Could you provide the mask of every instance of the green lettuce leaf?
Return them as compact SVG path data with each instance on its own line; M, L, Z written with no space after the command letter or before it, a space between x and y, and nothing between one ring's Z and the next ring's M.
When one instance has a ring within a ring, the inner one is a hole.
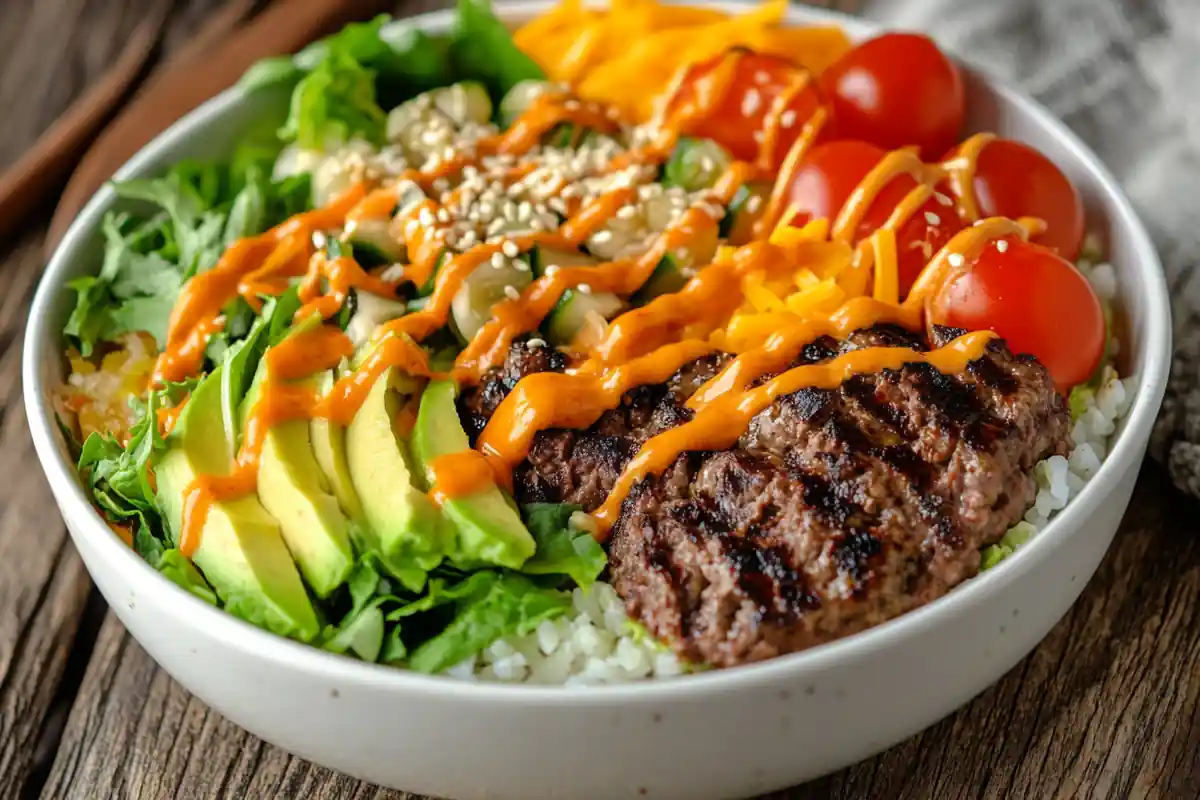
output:
M493 13L490 0L458 0L450 45L450 55L456 79L471 79L483 82L496 102L516 84L524 80L545 79L545 75L533 60L516 46L508 29Z
M331 143L344 142L358 135L374 143L382 142L386 115L376 101L374 72L361 65L344 47L333 44L312 70L297 85L292 94L288 118L279 131L280 140L294 142L305 148L321 150Z
M213 605L218 605L218 600L215 593L193 563L189 560L177 549L170 549L163 552L156 567L158 571L170 580L199 598Z
M526 526L536 541L536 553L520 568L523 573L534 575L565 575L582 588L589 588L598 578L607 564L607 558L602 546L588 532L572 530L569 521L572 514L583 509L575 504L535 503L524 506L521 510Z
M106 249L98 275L79 278L68 285L77 292L76 304L63 331L86 358L98 344L128 332L145 331L163 346L171 312L184 282L195 273L211 268L231 241L256 234L308 207L310 192L307 174L272 183L267 176L278 145L250 140L227 165L182 162L161 178L120 182L114 186L119 196L147 204L144 214L109 213L101 224ZM227 329L211 340L207 354L218 362L227 345L249 331L250 309L239 298L226 311Z
M471 575L476 585L472 592L454 602L454 618L442 631L417 647L407 659L408 668L427 673L439 672L479 652L501 637L527 635L542 621L562 615L572 607L570 593L540 587L528 578L515 573L499 572L482 572ZM479 575L492 576L486 579L474 577Z

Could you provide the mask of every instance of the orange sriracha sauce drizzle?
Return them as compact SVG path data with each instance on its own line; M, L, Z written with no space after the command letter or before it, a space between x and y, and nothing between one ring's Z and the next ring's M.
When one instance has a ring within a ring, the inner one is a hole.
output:
M973 332L927 354L901 348L863 348L822 364L793 368L752 389L755 378L787 368L805 344L824 334L843 336L882 321L920 330L925 307L953 269L975 258L986 244L1006 237L1028 238L1035 221L979 220L970 184L980 145L964 144L951 164L926 165L907 149L892 152L862 181L833 222L828 243L820 225L775 242L792 176L819 134L826 112L820 108L808 119L784 159L753 242L720 255L676 293L665 294L614 319L572 372L527 375L497 408L473 450L434 460L431 495L439 503L495 483L510 487L512 469L526 456L537 431L555 427L588 427L636 386L665 381L684 364L721 348L737 355L687 402L693 420L648 440L619 477L607 500L594 514L601 540L606 537L628 492L642 479L660 472L685 450L727 448L736 442L751 418L780 396L807 386L834 387L850 376L921 361L954 373L982 354L993 334ZM298 379L340 365L351 353L351 341L337 329L323 325L299 331L267 352L267 377L246 425L241 448L229 475L202 475L186 489L181 551L193 553L211 503L255 490L259 456L268 427L284 420L318 417L348 425L377 378L393 366L416 377L433 375L421 342L446 325L452 300L470 274L503 248L498 242L480 244L441 262L444 246L432 229L440 204L426 198L391 218L391 230L404 236L411 259L400 281L386 282L345 257L329 259L312 244L313 233L391 216L405 180L425 188L488 155L528 153L552 127L565 121L609 131L615 122L595 106L552 93L540 96L506 132L477 141L474 153L454 157L427 171L408 170L383 189L355 185L326 207L294 217L264 234L234 243L213 269L189 280L172 312L166 347L155 366L156 381L177 381L199 372L207 339L222 327L221 309L239 294L258 309L260 295L281 294L293 278L300 278L301 318L335 316L351 288L392 298L401 283L435 284L425 308L379 326L369 355L321 397ZM536 329L566 291L581 284L628 297L641 287L664 257L718 224L705 205L727 206L742 185L751 178L766 179L788 101L807 86L808 74L799 69L767 116L756 163L734 162L698 206L693 206L641 256L592 266L560 269L535 280L517 297L494 305L492 317L458 355L451 376L461 384L471 384L504 359L515 337ZM892 176L912 174L918 185L901 201L884 226L858 244L836 281L845 303L827 315L788 315L768 333L743 337L735 349L719 338L722 327L742 303L747 277L789 275L817 248L849 248L849 238L871 203ZM930 262L902 303L895 287L895 232L945 178L958 192L961 212L977 224L958 233ZM659 122L660 132L652 143L614 158L609 169L664 162L685 125L711 111L728 91L737 51L695 85L692 98ZM537 245L575 249L636 195L636 187L619 185L587 202L570 205L570 217L559 229L514 237L505 242L524 252ZM865 296L874 268L874 297Z

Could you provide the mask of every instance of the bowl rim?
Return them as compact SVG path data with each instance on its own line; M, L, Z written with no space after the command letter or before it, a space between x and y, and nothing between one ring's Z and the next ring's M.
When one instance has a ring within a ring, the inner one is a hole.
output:
M1166 385L1171 355L1170 303L1164 274L1152 240L1113 175L1086 144L1039 103L1010 84L967 62L962 62L998 96L1022 110L1061 142L1092 176L1113 207L1108 226L1126 228L1136 255L1132 277L1145 285L1148 311L1140 349L1145 357L1137 391L1122 432L1097 474L1079 495L1027 544L998 566L971 579L946 596L865 631L806 650L760 662L673 679L578 687L470 681L359 661L265 631L203 601L160 575L114 534L87 499L73 465L63 455L53 408L41 377L46 358L59 357L61 332L49 324L53 307L65 288L62 277L116 198L110 184L106 184L75 219L52 256L31 304L22 357L22 379L26 414L35 448L64 518L71 518L109 569L122 571L125 581L181 619L184 626L285 670L298 670L347 685L401 692L421 692L444 700L544 706L567 704L590 707L619 703L655 703L736 692L758 686L797 681L849 659L863 659L905 639L927 633L968 608L990 603L1035 566L1036 561L1082 530L1099 501L1114 490L1128 467L1136 466L1152 428ZM235 86L196 108L135 154L113 177L120 179L144 172L168 146L250 98ZM823 9L790 5L784 19L793 24L835 24L856 38L886 29L882 24ZM552 7L553 0L496 2L496 13L503 19L523 19ZM408 17L403 21L425 29L447 29L453 13L445 9ZM729 11L750 7L735 0L694 0L689 4Z

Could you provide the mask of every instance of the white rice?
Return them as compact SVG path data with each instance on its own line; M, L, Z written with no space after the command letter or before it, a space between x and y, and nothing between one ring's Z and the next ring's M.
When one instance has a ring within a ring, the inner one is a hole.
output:
M588 593L576 588L573 592L573 607L569 613L555 620L543 622L528 636L498 640L479 654L447 670L446 674L456 678L541 684L583 685L624 682L681 675L686 669L673 654L647 636L639 635L624 612L623 603L610 585L599 581Z

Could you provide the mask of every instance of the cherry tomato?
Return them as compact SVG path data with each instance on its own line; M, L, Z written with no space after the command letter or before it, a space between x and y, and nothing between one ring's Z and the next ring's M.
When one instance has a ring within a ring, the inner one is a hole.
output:
M930 316L935 323L973 330L990 329L1005 339L1012 352L1033 354L1048 369L1060 393L1090 378L1104 354L1105 323L1101 304L1087 281L1072 264L1047 248L1017 239L1006 239L987 245L977 260L950 276L930 305Z
M792 225L802 226L812 219L827 218L832 225L853 191L886 154L882 149L866 142L847 140L826 143L813 149L798 171L790 189L790 201L800 212L793 220ZM901 297L905 294L931 257L964 227L944 187L939 187L939 191L919 207L897 231L898 270ZM896 207L917 184L911 176L901 174L888 182L868 208L854 236L856 242L871 234L885 223Z
M1038 217L1047 224L1047 230L1032 240L1055 250L1067 260L1074 261L1077 257L1084 233L1084 214L1082 200L1076 188L1054 163L1035 149L1020 142L1006 139L991 140L981 151L977 163L973 186L981 216L1000 216L1016 219L1023 216ZM950 155L957 153L957 147Z
M963 82L958 67L926 36L908 33L888 33L862 43L847 53L822 74L820 82L822 93L832 108L838 138L861 139L888 149L914 145L919 147L923 158L933 159L954 144L962 127L965 113Z
M709 88L707 80L727 58L736 58L731 82L712 108L703 109L707 112L684 126L684 132L694 136L712 139L730 151L735 158L747 161L756 161L768 122L767 117L777 97L796 79L803 76L803 71L784 58L741 49L690 67L667 113L700 102ZM772 166L778 167L806 123L822 103L816 85L810 84L794 96L779 117Z

